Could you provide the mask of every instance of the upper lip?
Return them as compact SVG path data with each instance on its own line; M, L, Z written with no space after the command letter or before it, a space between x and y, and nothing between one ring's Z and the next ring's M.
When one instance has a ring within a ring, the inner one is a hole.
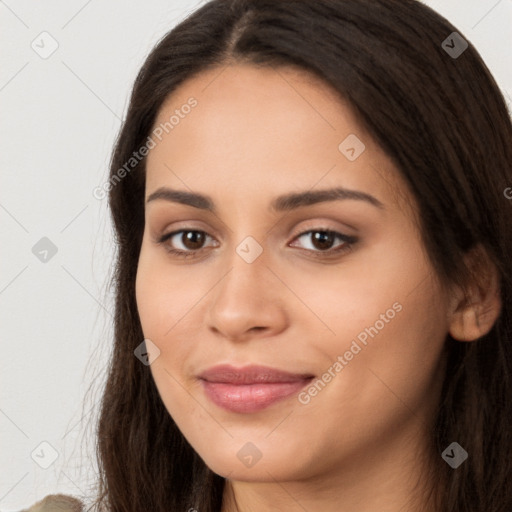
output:
M269 367L257 365L252 365L238 368L228 364L224 364L211 367L202 372L198 377L209 382L220 383L242 384L265 383L275 383L294 382L311 378L313 374L297 373L292 373Z

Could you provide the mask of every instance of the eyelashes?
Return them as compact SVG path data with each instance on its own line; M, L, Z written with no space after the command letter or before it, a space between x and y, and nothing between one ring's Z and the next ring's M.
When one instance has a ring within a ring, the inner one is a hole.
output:
M334 256L339 256L351 250L358 240L356 237L347 235L327 228L318 228L305 231L297 235L293 240L294 241L305 238L310 238L310 248L306 248L298 247L299 250L304 251L314 257L323 258L331 258ZM187 229L185 228L165 234L157 239L156 243L163 246L169 254L175 257L184 259L193 258L197 258L203 255L209 249L206 247L186 248L185 242L194 245L205 243L208 239L215 240L204 231L195 229ZM314 245L318 243L322 246L334 244L337 239L342 243L333 247L319 249ZM176 240L186 249L179 249L175 247ZM296 245L288 244L292 247L296 247ZM184 234L188 235L184 238Z

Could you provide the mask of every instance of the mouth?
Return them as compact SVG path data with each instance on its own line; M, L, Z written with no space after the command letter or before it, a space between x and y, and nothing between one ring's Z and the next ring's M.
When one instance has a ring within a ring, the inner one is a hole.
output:
M203 372L198 376L206 395L214 404L228 411L240 413L252 413L262 410L279 401L289 398L311 382L314 376L310 374L296 374L262 366L250 366L243 368L236 368L230 365L219 365L211 368Z

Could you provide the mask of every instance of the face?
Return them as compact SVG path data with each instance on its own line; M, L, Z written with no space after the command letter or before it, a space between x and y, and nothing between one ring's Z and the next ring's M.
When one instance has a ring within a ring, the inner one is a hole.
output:
M154 127L168 125L147 158L145 228L136 281L136 297L144 336L160 350L150 369L163 403L187 440L213 471L232 480L257 481L322 478L350 464L366 465L403 447L405 437L411 445L421 446L437 403L442 369L442 348L448 328L446 296L427 257L415 220L415 204L392 162L362 128L348 105L339 99L329 86L302 71L281 68L277 70L240 65L205 72L182 84L161 108ZM208 371L219 365L232 365L231 371ZM179 117L169 130L170 117Z

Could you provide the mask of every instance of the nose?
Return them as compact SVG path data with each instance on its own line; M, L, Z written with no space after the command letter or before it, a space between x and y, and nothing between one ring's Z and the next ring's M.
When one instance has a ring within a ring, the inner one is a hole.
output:
M222 336L232 341L244 341L256 337L266 337L276 335L286 329L289 321L285 304L285 289L283 285L268 268L263 254L250 264L245 261L235 253L229 262L229 268L226 274L211 292L209 306L206 316L206 326L218 336Z

